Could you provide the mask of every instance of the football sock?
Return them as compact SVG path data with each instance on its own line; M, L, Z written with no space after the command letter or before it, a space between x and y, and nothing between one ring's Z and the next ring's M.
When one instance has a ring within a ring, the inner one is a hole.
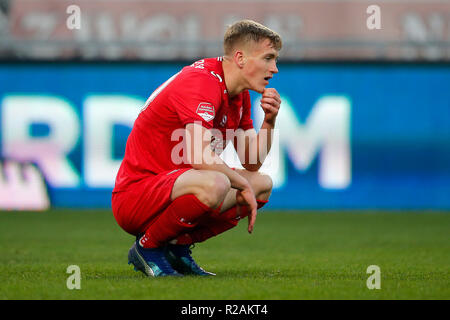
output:
M143 248L155 248L160 247L169 241L177 237L181 233L188 230L192 230L197 224L200 217L201 217L206 213L215 211L198 200L196 196L189 194L177 198L165 209L157 219L146 231L144 235L140 238L139 243Z
M236 226L240 220L248 215L247 207L241 207L241 212L239 217L237 217L237 205L221 213L214 212L210 215L203 216L198 222L198 226L178 236L176 240L176 244L185 245L204 241L212 237L222 233ZM258 200L257 198L258 209L264 206L268 201L264 200Z

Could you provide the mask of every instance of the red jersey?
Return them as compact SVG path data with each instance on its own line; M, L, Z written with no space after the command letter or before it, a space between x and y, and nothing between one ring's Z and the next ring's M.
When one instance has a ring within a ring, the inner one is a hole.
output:
M127 141L125 155L117 175L113 192L123 191L127 189L129 185L151 175L155 175L165 171L189 167L191 166L185 162L173 161L173 151L178 152L177 146L182 138L171 135L178 129L184 129L188 123L200 122L207 129L219 129L225 139L227 129L235 130L239 128L245 130L253 128L250 97L247 89L231 99L228 95L223 73L222 57L199 60L183 69L164 83L150 96L135 122Z

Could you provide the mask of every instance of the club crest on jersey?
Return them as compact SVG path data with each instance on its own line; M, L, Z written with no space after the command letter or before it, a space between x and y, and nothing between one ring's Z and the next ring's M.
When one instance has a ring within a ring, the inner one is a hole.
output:
M206 121L208 122L214 119L215 117L215 109L213 105L209 103L205 102L202 102L198 105L196 113L200 116Z

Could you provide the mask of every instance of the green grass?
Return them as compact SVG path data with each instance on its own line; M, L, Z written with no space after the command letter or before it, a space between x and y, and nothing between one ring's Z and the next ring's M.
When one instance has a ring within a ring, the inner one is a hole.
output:
M450 214L431 212L298 212L274 212L264 211L258 215L254 233L250 236L246 231L246 220L230 231L196 246L193 256L202 267L218 274L212 278L147 278L127 265L126 257L133 238L118 227L110 211L53 210L43 213L17 212L0 212L0 299L245 299L450 299ZM381 290L369 290L366 286L367 275L366 270L369 265L378 265L381 269ZM69 265L78 265L81 270L81 290L69 290L66 286L67 275L66 270Z

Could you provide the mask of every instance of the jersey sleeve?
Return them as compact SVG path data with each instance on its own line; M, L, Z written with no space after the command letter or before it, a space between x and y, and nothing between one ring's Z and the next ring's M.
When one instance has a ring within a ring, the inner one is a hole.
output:
M178 82L177 87L173 92L171 99L175 107L175 109L181 122L185 126L189 123L200 122L205 128L210 129L213 127L213 121L221 104L221 91L217 79L205 72L200 71L196 72L189 70L187 75L183 75Z
M243 101L242 116L239 124L239 128L243 129L244 131L250 129L254 128L253 124L253 120L251 118L251 104L250 95L247 89L243 94Z

